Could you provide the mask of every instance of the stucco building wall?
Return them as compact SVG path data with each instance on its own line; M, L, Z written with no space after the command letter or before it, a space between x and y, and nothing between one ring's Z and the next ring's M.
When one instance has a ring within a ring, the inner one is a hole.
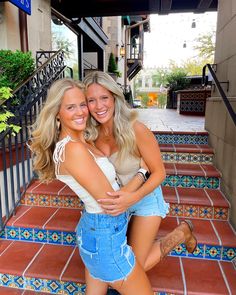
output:
M50 0L32 0L31 3L31 15L27 15L28 42L29 48L32 54L34 58L36 51L41 50L51 50L51 11ZM8 49L12 50L21 49L20 39L19 16L19 12L18 8L9 2L0 3L0 49Z
M207 102L205 126L210 135L210 143L215 150L215 165L222 173L221 187L231 204L231 209L230 220L236 229L236 127L227 111L222 99L216 89ZM234 109L236 112L236 40L235 36L236 26L236 0L219 0L216 40L215 62L217 66L216 74L220 82L229 81L229 87L228 92L226 84L221 84Z

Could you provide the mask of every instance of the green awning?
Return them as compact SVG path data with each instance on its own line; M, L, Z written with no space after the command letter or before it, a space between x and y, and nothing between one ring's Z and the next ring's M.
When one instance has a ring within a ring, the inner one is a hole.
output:
M130 25L131 19L130 21L130 16L122 16L122 18L124 25Z

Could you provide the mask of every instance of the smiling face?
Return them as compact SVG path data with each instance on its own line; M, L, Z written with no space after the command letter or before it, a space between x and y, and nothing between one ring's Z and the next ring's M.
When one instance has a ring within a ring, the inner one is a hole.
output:
M88 87L86 93L87 101L89 110L94 119L100 123L101 124L105 124L112 120L113 120L114 113L115 109L115 100L111 92L99 84L94 83L89 86Z
M61 126L61 131L73 137L77 137L78 133L82 133L86 126L86 122L88 117L88 109L87 104L84 93L78 88L77 87L73 87L65 92L61 103L60 109L57 116L60 120Z

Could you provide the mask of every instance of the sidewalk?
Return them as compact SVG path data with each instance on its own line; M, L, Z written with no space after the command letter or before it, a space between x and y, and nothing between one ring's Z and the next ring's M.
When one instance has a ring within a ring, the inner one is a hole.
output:
M201 116L194 116L180 115L177 110L169 109L163 109L149 108L147 109L136 109L139 114L139 119L149 127L153 131L175 131L198 132L202 132L206 131L204 127L205 123L205 117Z

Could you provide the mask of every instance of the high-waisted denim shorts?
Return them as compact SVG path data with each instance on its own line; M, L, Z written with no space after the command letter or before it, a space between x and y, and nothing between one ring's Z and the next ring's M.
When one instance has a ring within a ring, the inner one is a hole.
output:
M94 214L84 211L77 227L77 241L81 257L91 276L97 279L107 282L114 282L118 280L126 279L127 277L132 271L135 265L135 257L133 251L127 244L126 234L128 222L128 214L124 213L117 216L112 216L105 214Z
M169 212L169 203L166 203L163 197L161 186L158 186L154 191L146 196L138 202L129 208L128 211L129 215L144 216L160 216L165 219L167 213Z

